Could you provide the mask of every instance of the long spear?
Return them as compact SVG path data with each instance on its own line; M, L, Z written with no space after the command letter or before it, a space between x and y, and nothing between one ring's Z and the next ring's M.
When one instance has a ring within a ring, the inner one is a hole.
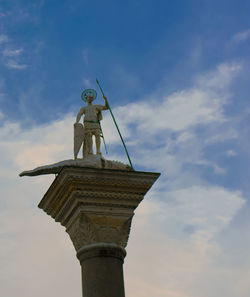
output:
M117 129L118 133L120 137L124 148L129 162L132 169L134 169L130 158L124 141L119 129L118 125L117 124L114 116L110 106L107 100L106 99L107 105L107 106L110 112L115 125ZM98 80L96 79L97 84L103 96L105 96L103 91L100 85Z

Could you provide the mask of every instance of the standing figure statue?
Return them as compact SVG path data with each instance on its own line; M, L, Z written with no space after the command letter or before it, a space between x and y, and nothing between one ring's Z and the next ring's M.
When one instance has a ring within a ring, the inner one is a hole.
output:
M86 89L82 94L82 99L87 102L87 106L81 108L77 115L76 119L76 123L74 125L74 131L75 129L74 138L74 156L76 160L77 156L80 149L81 145L83 146L83 159L89 155L93 155L93 135L95 136L96 152L97 155L101 155L100 146L101 148L101 140L102 132L100 122L102 119L102 110L108 110L108 105L106 96L103 97L105 101L105 105L96 105L92 104L93 100L96 98L97 94L95 90L91 89ZM83 125L79 123L80 119L84 114Z

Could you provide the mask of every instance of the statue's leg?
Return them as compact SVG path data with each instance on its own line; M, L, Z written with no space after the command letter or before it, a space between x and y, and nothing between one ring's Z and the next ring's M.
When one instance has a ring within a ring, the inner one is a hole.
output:
M101 139L100 134L95 134L96 149L96 154L102 155L101 154L100 148L101 146Z
M83 157L83 158L86 157L87 153L87 143L86 139L83 143L82 151Z
M91 155L93 154L93 144L92 133L90 133L88 139L88 154Z
M84 123L85 132L84 135L84 143L83 152L83 156L85 156L93 154L93 152L92 145L93 147L92 140L92 134L91 127L90 123Z
M83 157L86 157L87 155L92 154L92 135L90 131L86 131L85 134L83 146Z

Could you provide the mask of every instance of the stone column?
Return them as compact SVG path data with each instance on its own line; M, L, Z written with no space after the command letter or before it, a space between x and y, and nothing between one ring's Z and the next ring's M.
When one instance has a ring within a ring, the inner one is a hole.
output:
M72 241L82 268L83 297L124 297L123 262L126 255L125 248L127 244L133 215L136 208L142 200L147 192L159 176L159 173L88 168L76 167L64 167L57 176L38 206L58 222L64 226Z

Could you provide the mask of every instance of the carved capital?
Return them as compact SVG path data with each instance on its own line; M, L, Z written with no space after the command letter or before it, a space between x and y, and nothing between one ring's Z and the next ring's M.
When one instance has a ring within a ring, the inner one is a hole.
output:
M45 212L66 227L66 230L70 237L77 251L86 246L99 243L113 244L125 248L127 244L133 215L136 208L159 175L158 173L138 172L88 168L77 168L65 167L58 175L41 201L39 205Z
M70 237L77 251L82 247L87 245L94 244L99 242L106 243L113 243L118 245L124 248L127 244L132 218L132 214L129 218L127 215L122 217L115 217L111 215L103 214L93 214L85 213L83 209L78 214L70 223L66 230Z

